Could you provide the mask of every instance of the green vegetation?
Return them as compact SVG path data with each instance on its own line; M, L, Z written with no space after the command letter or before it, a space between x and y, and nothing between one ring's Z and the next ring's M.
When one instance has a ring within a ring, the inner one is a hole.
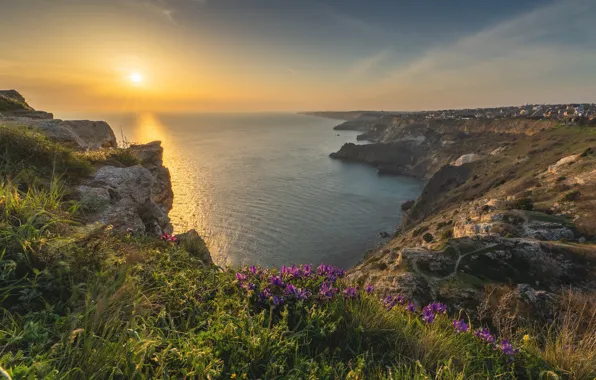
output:
M24 103L10 97L2 95L0 95L0 112L6 111L25 110L31 110L31 108L29 107Z
M396 300L389 308L372 289L356 289L339 277L328 284L331 269L326 275L279 277L287 283L291 278L297 289L281 303L277 293L263 299L259 297L278 272L255 269L256 274L206 267L196 252L204 247L167 242L155 237L113 233L109 226L77 224L78 205L65 199L69 183L57 179L60 174L79 178L91 172L96 163L114 159L122 164L123 151L92 157L71 152L30 131L13 132L0 128L0 166L4 180L0 184L0 365L15 379L108 379L213 378L402 379L573 378L582 379L596 377L596 323L589 307L561 316L561 322L535 328L530 325L514 331L496 326L500 338L507 338L520 352L510 355L501 347L486 342L486 335L476 336L466 327L467 317L452 309L449 314L412 311ZM283 286L271 285L272 293L282 292Z

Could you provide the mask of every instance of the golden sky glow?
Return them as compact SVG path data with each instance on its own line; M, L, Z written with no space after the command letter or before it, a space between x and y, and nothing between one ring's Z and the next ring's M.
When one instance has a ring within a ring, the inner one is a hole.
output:
M596 3L592 0L530 0L522 3L478 2L452 1L447 9L443 0L430 0L436 7L422 6L419 2L375 0L314 1L285 2L214 0L0 0L0 88L17 88L35 108L57 112L112 111L288 111L342 109L410 110L552 102L596 102L596 80L591 80L596 62Z

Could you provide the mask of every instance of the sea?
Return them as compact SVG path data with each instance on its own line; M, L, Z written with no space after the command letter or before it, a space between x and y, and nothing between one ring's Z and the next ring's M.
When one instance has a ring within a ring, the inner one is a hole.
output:
M362 164L341 162L328 157L329 153L336 151L346 142L356 142L358 132L332 130L340 121L304 115L276 113L258 114L143 114L94 115L97 120L105 120L111 125L121 143L144 143L160 139L164 148L164 164L170 169L174 194L174 203L170 216L176 232L183 232L194 227L204 238L217 265L239 267L249 263L273 267L305 263L325 263L347 268L357 264L368 250L382 243L380 232L393 233L401 220L401 202L419 197L423 184L416 179L397 176L379 176L374 168ZM77 115L64 115L73 119Z

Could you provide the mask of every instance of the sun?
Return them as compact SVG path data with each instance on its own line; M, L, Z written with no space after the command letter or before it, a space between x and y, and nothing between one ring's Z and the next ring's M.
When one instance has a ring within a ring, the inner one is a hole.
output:
M130 74L129 79L133 84L138 84L142 83L144 79L142 75L143 74L141 74L137 72L134 72Z

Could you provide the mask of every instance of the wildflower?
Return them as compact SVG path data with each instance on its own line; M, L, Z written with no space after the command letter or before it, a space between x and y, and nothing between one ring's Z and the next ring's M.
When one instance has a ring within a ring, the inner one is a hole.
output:
M296 289L294 285L290 283L288 283L285 289L284 293L287 295L295 295L296 293Z
M256 289L256 285L252 283L249 283L247 286L248 290L254 290Z
M439 302L435 302L435 303L430 304L431 310L435 313L446 313L446 305L443 304Z
M233 373L230 377L231 379L235 379L237 377L236 373Z
M310 297L313 294L308 290L304 290L300 288L298 288L295 293L298 300L304 300Z
M527 343L528 342L532 339L531 338L528 334L525 334L522 339L523 339L523 341Z
M384 306L389 310L391 310L396 304L396 299L392 296L386 296L384 300Z
M496 346L504 353L504 354L512 356L518 353L519 353L519 349L514 349L508 340L504 339L503 339L499 345Z
M282 287L284 286L284 282L283 282L281 277L275 275L270 277L270 284L273 286L277 286Z
M302 273L304 277L310 277L312 274L312 264L307 264L302 267Z
M240 272L237 272L236 275L235 274L237 280L241 282L247 280L247 276L244 274Z
M258 296L259 300L261 303L265 303L271 296L271 292L270 292L269 288L265 288L262 292L260 292Z
M248 269L248 271L252 273L253 275L257 275L258 271L259 271L256 266L249 266Z
M324 264L320 264L317 268L316 273L319 275L323 275L327 274L327 266Z
M350 299L359 297L358 290L356 287L348 287L344 289L343 294L344 298L350 298Z
M395 301L396 303L401 305L405 304L406 301L404 297L402 297L404 296L400 294L395 297Z
M410 301L406 307L406 311L407 310L412 313L415 313L416 311L416 307L414 303L411 302Z
M279 296L273 296L272 301L274 306L278 306L284 303L284 298Z
M435 313L434 313L431 305L427 305L423 310L423 315L422 319L429 324L433 322L436 317Z
M484 329L480 329L475 332L475 336L488 343L493 344L494 344L495 340L494 336L491 334L488 328L482 328Z
M367 294L371 294L374 293L374 286L371 284L367 284L365 288L365 290Z
M333 298L337 292L339 290L338 289L331 286L333 285L329 282L326 282L321 285L319 293L323 298L328 299Z
M463 320L454 320L453 325L457 333L464 333L468 331L469 329L469 325Z

